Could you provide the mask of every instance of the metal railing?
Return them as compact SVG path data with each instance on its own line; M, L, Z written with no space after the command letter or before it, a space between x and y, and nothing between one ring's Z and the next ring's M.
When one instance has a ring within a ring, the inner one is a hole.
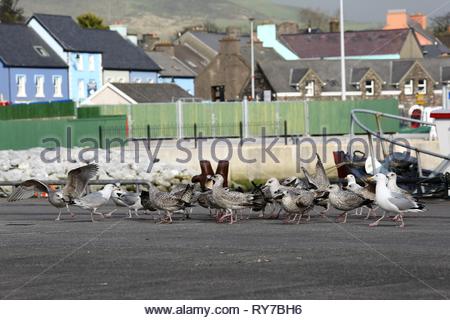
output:
M120 183L122 185L134 185L138 191L140 186L144 185L150 188L151 184L149 181L145 180L113 179L108 180L88 180L88 187L94 185L103 185ZM66 184L67 180L39 180L47 185L52 185L63 186ZM0 187L5 186L10 186L15 187L21 184L24 181L0 181Z
M415 152L417 156L419 177L423 177L422 168L420 158L420 154L426 154L443 160L432 172L429 177L434 177L436 174L441 173L450 165L450 155L444 155L409 145L385 136L383 133L381 122L382 118L388 118L408 122L417 123L429 126L435 126L435 123L428 122L416 119L382 113L376 111L361 109L353 109L351 112L351 123L350 134L351 138L355 135L354 130L355 123L368 134L369 150L373 167L375 170L375 152L372 137L376 137L382 141L381 145L385 159L388 155L384 145L383 141L396 145ZM375 116L378 131L374 131L360 121L357 116L358 112Z

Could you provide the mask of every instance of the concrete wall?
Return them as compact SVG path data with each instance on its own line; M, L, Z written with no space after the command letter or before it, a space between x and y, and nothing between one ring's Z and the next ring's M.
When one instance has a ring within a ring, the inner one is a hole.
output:
M10 75L11 93L10 100L13 102L45 101L64 100L70 99L69 98L67 75L67 69L47 69L25 68L10 68ZM24 75L26 78L26 97L17 97L17 75ZM43 75L44 77L44 97L36 97L36 76ZM54 96L54 92L53 77L60 76L62 79L62 96L58 97Z
M274 177L280 178L292 176L304 176L299 166L303 166L312 173L316 162L314 155L316 151L322 158L329 177L337 177L337 173L333 157L333 152L337 150L336 143L330 142L325 144L318 142L315 149L308 143L301 143L299 148L291 144L286 146L280 143L274 146L271 150L278 162L274 161L268 154L264 152L260 144L247 143L240 149L235 143L231 148L225 147L225 143L219 143L213 149L210 141L202 144L202 149L189 148L188 142L182 145L188 147L192 153L192 157L189 162L185 163L177 162L177 159L181 160L185 160L187 156L185 152L172 146L168 147L161 147L156 157L163 162L189 168L200 172L199 165L199 159L210 160L214 169L217 164L212 155L212 150L214 150L214 157L219 160L226 159L230 159L230 176L233 181L247 181L255 179L260 179L264 180ZM410 140L409 143L414 146L439 153L439 143L436 141L418 140ZM427 156L423 156L422 163L425 169L433 169L440 163L439 159ZM348 138L344 137L338 137L342 142L341 150L347 151L348 145ZM364 145L361 143L354 143L351 150L364 150ZM383 159L380 144L378 148L379 159ZM241 160L243 158L255 161L252 163L246 163ZM404 151L399 148L394 148L395 151ZM142 153L145 154L145 149L141 148ZM239 151L242 156L238 157ZM155 148L153 144L152 151Z

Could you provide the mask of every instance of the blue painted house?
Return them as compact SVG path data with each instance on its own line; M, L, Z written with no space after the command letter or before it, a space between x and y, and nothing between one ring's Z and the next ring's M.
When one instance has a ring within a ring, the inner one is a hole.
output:
M52 48L44 42L33 29L23 25L18 25L0 24L0 100L14 103L25 102L67 100L69 98L68 81L68 69L66 64Z
M72 100L81 102L90 96L108 82L157 82L157 76L160 69L158 65L147 56L143 50L137 47L114 31L85 29L81 27L69 16L42 14L35 14L29 20L27 24L36 31L47 44L68 64L69 80L69 94Z

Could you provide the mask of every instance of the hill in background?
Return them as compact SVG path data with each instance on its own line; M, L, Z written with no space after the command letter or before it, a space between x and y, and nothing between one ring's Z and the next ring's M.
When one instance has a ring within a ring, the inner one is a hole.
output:
M130 30L140 33L157 32L164 38L168 38L185 27L196 25L206 22L211 22L223 29L228 25L239 26L244 31L249 31L248 17L255 17L260 22L261 20L277 22L286 21L296 21L303 25L308 23L299 21L299 7L280 4L272 0L222 0L218 1L206 0L93 0L20 0L19 5L23 7L27 15L37 12L41 13L64 14L75 17L83 13L92 12L104 18L107 23L124 23L129 25ZM346 22L346 29L361 29L371 27L374 25Z

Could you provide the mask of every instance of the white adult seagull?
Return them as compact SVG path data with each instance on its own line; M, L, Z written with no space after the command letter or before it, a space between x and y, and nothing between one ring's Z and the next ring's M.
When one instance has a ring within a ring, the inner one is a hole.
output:
M379 222L384 218L387 212L393 212L397 214L401 223L398 227L404 227L403 214L407 212L423 212L424 206L416 201L411 199L407 196L401 193L391 191L387 185L388 179L383 173L378 173L373 177L368 179L370 180L374 179L376 182L376 202L378 206L382 208L384 212L381 218L374 222L368 225L372 227L378 226Z

